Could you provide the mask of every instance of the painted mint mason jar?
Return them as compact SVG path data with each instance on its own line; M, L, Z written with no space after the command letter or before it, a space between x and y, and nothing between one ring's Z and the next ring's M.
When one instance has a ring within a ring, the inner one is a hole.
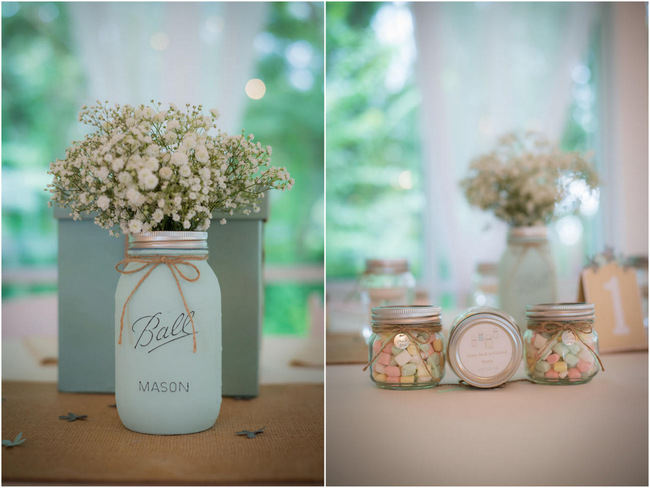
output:
M115 320L116 332L116 404L121 421L129 430L151 434L184 434L202 431L213 426L218 416L221 403L221 295L218 280L208 263L207 232L152 232L129 236L128 257L116 266L121 275L116 292Z
M372 309L372 334L370 338L369 349L370 360L365 369L372 365L370 376L378 387L388 389L422 389L436 386L444 375L445 362L444 357L444 336L441 330L440 307L426 306L381 306Z
M543 226L531 226L529 227L514 227L509 230L507 247L500 261L498 273L499 279L499 307L514 318L523 334L525 330L525 305L533 303L556 302L556 267L547 237L547 228Z
M598 336L594 329L595 309L593 304L583 303L532 304L527 307L528 330L524 333L526 371L529 378L536 383L559 385L587 383L595 376L602 364L598 355Z

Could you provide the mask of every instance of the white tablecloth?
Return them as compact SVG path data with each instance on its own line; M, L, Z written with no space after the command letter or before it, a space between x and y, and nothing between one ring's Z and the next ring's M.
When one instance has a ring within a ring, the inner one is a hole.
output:
M448 387L416 391L394 391L377 389L360 366L326 366L326 450L326 484L334 485L648 485L648 354L639 352L602 355L606 370L585 385L547 386L523 382L510 383L496 390L464 389L445 391Z

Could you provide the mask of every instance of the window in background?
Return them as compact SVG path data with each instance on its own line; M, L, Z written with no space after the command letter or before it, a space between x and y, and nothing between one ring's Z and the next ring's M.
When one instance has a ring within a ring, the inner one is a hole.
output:
M4 2L2 6L2 202L3 224L2 228L3 298L44 291L51 292L56 290L56 225L47 203L49 196L43 190L51 179L46 173L53 154L63 155L66 147L73 138L79 136L77 116L85 85L83 69L74 53L70 31L70 22L64 5L58 3Z
M361 272L366 258L408 257L415 274L419 274L423 261L422 213L424 200L418 124L420 99L414 78L415 48L411 13L404 4L384 3L355 3L333 2L327 4L327 278L352 278Z
M311 295L323 296L324 222L324 149L323 102L324 96L323 61L323 3L274 2L270 5L268 22L265 30L257 35L254 42L258 57L257 70L253 78L261 80L267 93L275 93L272 99L263 95L258 99L250 97L242 125L251 133L264 133L264 143L273 146L273 164L286 167L297 182L290 192L271 192L271 216L264 229L266 296L264 332L271 334L294 333L302 334L307 331L309 316L308 302Z

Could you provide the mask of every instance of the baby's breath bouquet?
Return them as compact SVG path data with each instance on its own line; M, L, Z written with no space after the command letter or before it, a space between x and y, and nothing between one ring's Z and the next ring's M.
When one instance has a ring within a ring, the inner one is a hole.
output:
M509 134L500 138L497 147L491 152L474 159L470 164L469 176L461 181L461 185L470 204L493 212L495 216L513 226L530 226L547 224L555 218L556 208L561 204L564 211L571 211L576 209L580 201L572 195L570 189L578 181L589 191L594 191L598 183L597 173L589 161L590 156L572 152L563 152L540 134L535 132L528 132L522 137L515 134Z
M217 110L204 115L202 106L187 105L182 110L171 103L166 110L152 100L150 105L108 107L108 103L81 107L80 121L95 128L93 132L67 149L66 158L51 163L49 173L54 177L47 189L52 195L50 203L69 208L74 219L80 219L82 213L96 212L95 223L110 230L111 235L120 235L112 229L118 225L123 233L135 234L151 231L204 231L208 229L212 212L219 211L228 214L258 212L260 199L268 189L290 190L294 183L286 169L270 166L272 147L253 142L253 134L232 136L216 130Z

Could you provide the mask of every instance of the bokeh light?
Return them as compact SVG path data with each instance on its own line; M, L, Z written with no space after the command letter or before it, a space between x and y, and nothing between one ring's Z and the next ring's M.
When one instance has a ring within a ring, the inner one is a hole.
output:
M263 81L259 79L250 79L246 84L245 88L245 92L249 98L256 100L261 99L265 95L266 91L266 87Z

